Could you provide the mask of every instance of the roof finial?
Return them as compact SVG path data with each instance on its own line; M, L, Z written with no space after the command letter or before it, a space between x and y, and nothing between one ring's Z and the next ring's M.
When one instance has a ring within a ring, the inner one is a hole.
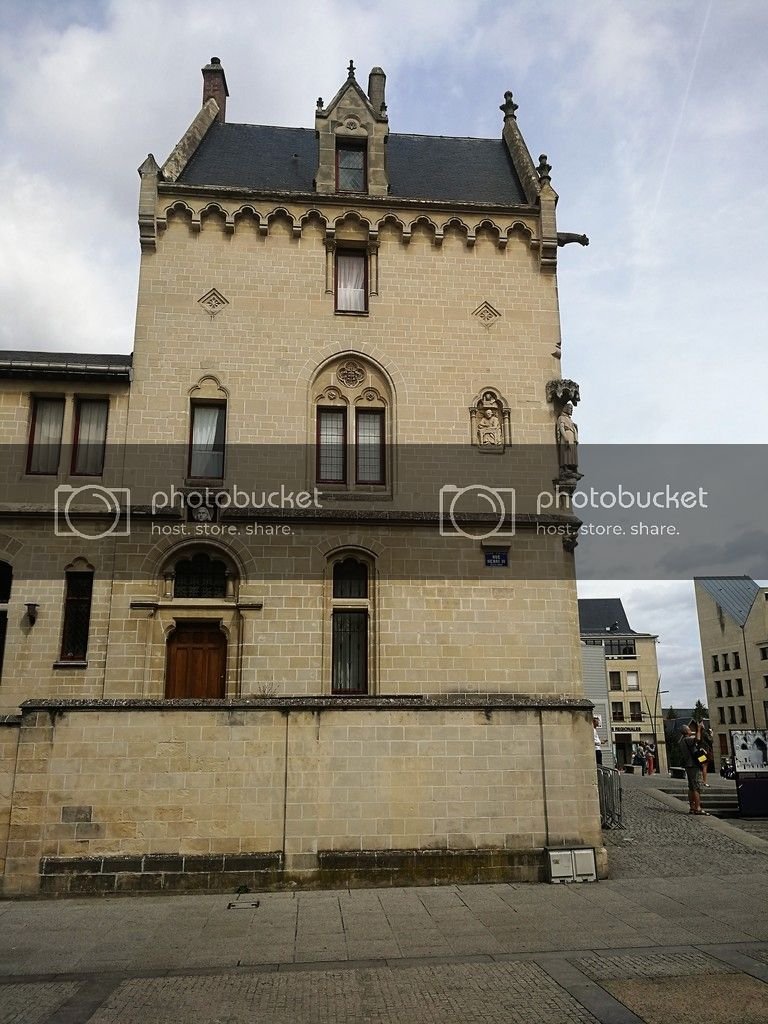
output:
M515 113L518 108L518 104L513 101L513 95L511 91L506 91L504 94L504 98L505 102L500 106L500 110L505 114L505 121L509 118L515 119Z
M322 110L323 108L323 99L322 97L318 97L316 105L318 110Z
M550 173L553 167L547 162L547 154L541 154L539 158L539 163L537 169L537 171L540 181L549 183L551 179Z
M350 59L348 67L348 79L355 79L355 67L352 59Z

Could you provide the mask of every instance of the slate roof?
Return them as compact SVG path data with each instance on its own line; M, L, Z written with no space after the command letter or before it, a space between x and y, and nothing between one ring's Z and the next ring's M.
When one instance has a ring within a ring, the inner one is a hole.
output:
M396 134L388 135L386 158L392 198L463 202L504 206L526 205L525 195L503 140ZM314 130L215 122L210 128L178 179L179 184L199 186L220 186L279 192L312 192L317 162L317 142Z
M579 599L578 604L581 636L590 634L603 636L620 635L640 635L630 627L621 599L617 598L600 598L596 599ZM617 629L611 628L617 623Z
M760 591L760 587L748 576L724 577L695 577L695 583L701 586L730 617L741 627L745 625L750 611L756 597Z
M24 350L0 350L0 377L87 377L101 379L129 379L132 362L132 354L73 353Z

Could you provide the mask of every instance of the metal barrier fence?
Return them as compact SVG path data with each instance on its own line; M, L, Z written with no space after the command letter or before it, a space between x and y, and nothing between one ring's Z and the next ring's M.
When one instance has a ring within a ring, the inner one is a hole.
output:
M597 774L601 824L603 828L624 828L622 817L622 796L620 771L606 766L597 765Z

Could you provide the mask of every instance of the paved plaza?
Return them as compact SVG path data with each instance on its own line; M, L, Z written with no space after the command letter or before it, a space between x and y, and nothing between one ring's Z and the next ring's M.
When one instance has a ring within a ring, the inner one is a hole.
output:
M768 1024L768 845L757 822L748 826L688 816L685 803L660 789L684 789L667 779L627 777L623 788L627 828L607 833L612 877L607 881L569 886L523 884L219 895L0 902L0 1024L198 1024L229 1024L257 1020L272 1024L385 1024L469 1024L489 1022L563 1024L567 1022L717 1024ZM729 786L714 779L713 789Z

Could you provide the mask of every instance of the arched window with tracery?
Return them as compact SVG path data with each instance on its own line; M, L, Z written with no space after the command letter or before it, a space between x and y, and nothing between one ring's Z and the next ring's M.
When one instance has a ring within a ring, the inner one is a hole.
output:
M371 361L358 356L346 356L332 361L317 374L312 387L315 457L315 479L318 484L336 490L381 492L391 483L391 450L393 438L393 397L391 387L384 372Z

